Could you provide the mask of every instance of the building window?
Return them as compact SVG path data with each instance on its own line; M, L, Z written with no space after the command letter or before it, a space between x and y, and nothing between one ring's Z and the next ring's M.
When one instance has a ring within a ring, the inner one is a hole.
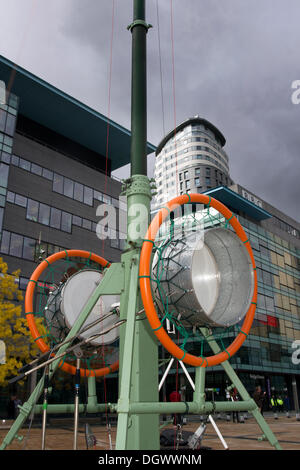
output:
M55 208L51 208L50 222L50 226L59 230L60 230L61 216L61 211Z
M19 280L19 289L22 290L26 290L29 280L29 279L22 277L20 277Z
M2 230L3 221L4 209L2 208L0 208L0 234Z
M15 129L16 117L11 114L8 113L7 116L6 124L5 129L5 133L11 136L15 135L14 134Z
M61 175L51 171L27 160L20 158L15 155L10 156L8 153L2 152L2 162L11 163L16 166L18 166L25 170L30 171L34 174L41 176L53 182L52 190L56 192L93 207L94 198L102 202L102 201L110 205L112 201L111 197L84 185ZM12 142L11 138L5 135L3 140L8 139ZM118 207L118 201L116 200L115 206ZM1 141L1 134L0 135L0 143ZM5 166L3 170L4 173Z
M86 219L82 219L82 227L88 230L91 230L92 229L92 225L91 221L90 221Z
M14 204L15 202L15 204L20 206L26 208L27 204L27 198L21 195L17 194L15 194Z
M31 172L39 176L42 176L42 167L41 167L38 165L34 163L32 163L31 168Z
M49 225L50 219L50 207L47 205L40 203L39 206L39 215L38 222L45 225Z
M210 176L211 172L211 169L210 168L206 168L206 176Z
M205 178L206 184L206 185L210 185L211 183L211 179L208 177Z
M185 171L184 174L184 179L187 179L188 177L188 171Z
M79 227L83 226L82 225L82 221L81 217L73 215L72 220L73 218L73 224Z
M24 237L23 252L23 258L34 261L35 245L35 240L30 238Z
M84 203L89 205L92 206L93 204L93 192L92 188L86 187L85 185L84 190Z
M197 177L195 179L195 185L197 188L200 184L200 179L201 178Z
M110 196L104 195L103 193L103 202L107 204L111 204L112 201Z
M36 201L29 199L28 200L27 209L26 218L35 222L39 221L38 220L39 203Z
M19 166L19 157L15 155L12 155L11 163L15 166Z
M5 187L7 187L9 171L9 166L3 163L0 163L0 186L7 188Z
M10 244L9 253L11 256L22 257L23 243L23 237L17 234L12 233L11 236L10 240Z
M71 233L72 229L72 215L66 212L62 212L61 217L61 230L66 232Z
M47 179L52 181L53 179L53 172L47 169L43 168L42 171L42 176Z
M61 194L63 194L63 176L62 176L58 174L54 173L53 184L53 191L57 192Z
M82 184L75 182L74 185L74 199L80 202L84 202L83 201L84 188Z
M95 199L101 202L103 201L103 194L101 192L97 191L94 190L94 199Z
M195 171L195 175L200 175L200 168L196 168Z
M6 116L7 113L4 110L0 109L0 131L3 132L4 132L5 128Z
M10 236L10 233L6 231L4 231L2 232L1 247L1 252L5 254L8 254L9 252Z
M179 180L182 181L182 173L180 173L179 176Z
M64 195L68 197L73 198L74 186L74 182L68 178L64 178Z
M13 203L14 205L15 199L15 193L8 191L7 194L6 198L7 202Z
M30 171L31 169L31 163L28 161L21 158L20 157L19 163L19 167L27 171Z
M6 152L2 152L1 159L4 163L10 164L11 160L11 156L7 153Z
M190 180L187 180L186 183L186 188L187 190L190 189L191 185L190 187Z

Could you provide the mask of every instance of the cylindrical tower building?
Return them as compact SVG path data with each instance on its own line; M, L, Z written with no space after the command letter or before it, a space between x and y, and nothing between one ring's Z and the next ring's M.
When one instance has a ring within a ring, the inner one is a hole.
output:
M207 190L221 185L225 186L229 186L233 184L229 172L228 157L223 148L226 142L225 137L215 126L205 119L196 116L185 121L178 126L164 137L158 146L156 152L155 177L157 188L157 194L153 207L158 208L167 201L178 195L189 192L194 193L196 192L201 193Z

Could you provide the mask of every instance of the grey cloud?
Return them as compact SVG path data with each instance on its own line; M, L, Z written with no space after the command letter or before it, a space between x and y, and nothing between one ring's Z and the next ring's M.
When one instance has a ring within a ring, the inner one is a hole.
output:
M291 104L291 82L300 78L300 66L298 48L300 41L299 17L300 11L300 0L185 0L173 0L176 101L176 124L197 113L212 122L225 134L227 142L225 149L229 155L231 174L234 180L293 217L299 220L299 159L300 137L298 128L300 119L300 105ZM57 13L49 7L48 22L42 23L32 39L32 46L25 58L37 76L42 69L42 76L106 115L108 108L108 76L109 72L112 0L76 0L54 1ZM115 0L115 11L111 95L111 118L128 128L130 127L131 34L125 29L132 20L132 0ZM161 89L159 66L156 9L156 0L147 0L147 21L155 27L148 32L148 140L157 145L163 136ZM166 133L175 126L172 75L172 56L170 22L170 1L159 0L165 124ZM53 31L53 44L39 43L40 31L50 29L50 24ZM149 169L153 168L153 157L149 157ZM12 36L7 42L16 41ZM47 61L47 49L50 53Z

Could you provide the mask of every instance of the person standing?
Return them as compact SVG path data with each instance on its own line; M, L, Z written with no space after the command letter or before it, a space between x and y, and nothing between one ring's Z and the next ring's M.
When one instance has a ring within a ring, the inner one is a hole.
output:
M260 410L260 411L263 416L263 410L266 393L262 391L261 386L257 386L253 395L253 398L255 402Z
M284 412L284 404L283 400L281 396L280 395L277 399L278 407L279 412Z
M290 418L290 400L287 394L286 394L284 398L284 407L286 414L287 418Z
M237 389L234 387L230 394L231 396L232 401L235 402L239 400L238 395ZM232 414L233 422L239 423L239 413L237 411L233 411Z
M19 411L19 406L22 405L22 401L16 396L15 397L14 403L15 411L15 416L16 418L19 414L20 410Z
M278 420L277 410L278 412L278 402L276 396L273 394L270 401L271 402L271 406L274 414L274 419Z

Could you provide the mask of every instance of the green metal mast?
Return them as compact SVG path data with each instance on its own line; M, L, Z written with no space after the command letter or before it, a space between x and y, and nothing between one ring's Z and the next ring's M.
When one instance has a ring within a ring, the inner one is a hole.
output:
M140 252L144 236L149 224L150 214L151 189L147 173L147 94L146 71L146 39L149 26L145 21L145 0L134 0L133 23L128 27L132 35L132 86L131 131L132 135L131 146L131 178L127 180L125 190L127 198L127 240L129 248L127 252L123 254L121 260L124 267L125 289L121 296L120 313L121 319L126 319L126 323L120 328L120 371L119 376L120 382L118 407L118 421L116 445L116 449L159 449L159 414L136 414L129 411L133 402L147 402L154 403L158 402L158 343L144 314L138 318L136 313L143 309L141 298L138 286L138 273Z
M147 175L147 93L146 41L147 31L149 27L145 21L145 0L134 0L133 23L128 27L132 34L132 66L131 99L131 176L138 175Z

